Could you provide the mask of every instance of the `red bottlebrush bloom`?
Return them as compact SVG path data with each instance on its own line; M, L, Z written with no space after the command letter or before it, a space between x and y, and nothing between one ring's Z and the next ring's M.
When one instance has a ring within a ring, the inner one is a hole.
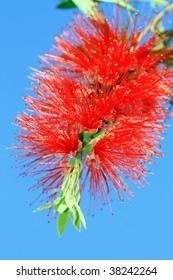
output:
M144 71L149 72L154 68L156 72L161 71L163 68L158 64L173 56L173 50L166 47L156 50L155 47L159 45L159 43L167 39L166 34L165 37L160 38L156 35L154 35L147 41L139 45L142 32L136 30L136 21L134 22L134 26L130 29L127 24L124 28L120 29L118 25L118 19L114 20L113 21L111 26L103 16L101 21L91 20L93 19L88 20L79 14L69 27L69 31L64 31L63 36L59 37L55 37L56 42L54 48L54 53L45 55L43 58L44 61L51 61L52 63L59 64L59 69L67 72L71 71L74 76L79 76L98 81L102 84L106 82L109 85L113 86L121 83L122 78L130 79L135 74L139 74Z
M25 101L29 103L29 108L32 109L33 113L27 114L19 114L17 118L18 125L21 129L20 134L16 137L20 144L17 148L22 152L17 155L22 159L21 165L26 169L22 174L25 175L36 175L42 173L46 174L41 178L39 183L33 188L42 187L42 193L46 193L53 190L53 195L51 192L50 199L54 196L61 185L65 173L69 168L68 160L75 156L77 151L81 145L78 136L78 131L75 127L72 131L72 127L64 126L60 124L58 125L45 114L37 112L37 108L36 104L34 105L32 97L25 97Z
M82 17L78 17L70 28L68 35L73 39L68 40L61 37L56 40L58 44L56 52L52 55L45 55L43 59L46 63L40 71L35 71L33 88L37 97L26 96L24 100L27 105L28 113L19 114L17 121L21 130L17 137L20 151L19 155L25 168L24 174L41 175L40 181L33 188L42 187L41 193L47 193L48 197L45 205L40 207L36 211L52 207L54 212L60 213L58 220L58 231L61 236L66 224L69 213L74 226L80 231L81 222L85 227L85 221L79 206L81 190L86 186L86 180L90 181L89 190L94 199L99 195L102 202L106 199L109 204L110 187L114 188L122 202L122 192L133 195L121 178L121 174L137 184L143 186L148 172L147 164L154 161L154 157L161 155L160 148L160 139L164 129L164 119L168 113L165 105L172 94L171 91L173 71L160 64L163 60L170 57L170 51L166 49L161 51L153 51L157 41L154 36L148 41L138 46L138 39L141 33L136 33L134 28L130 35L125 27L122 32L114 22L112 28L105 20L101 22L92 20L86 20ZM85 177L82 182L82 172Z
M156 121L154 116L150 115L143 120L139 117L131 119L128 117L122 117L120 121L115 125L106 130L105 131L105 136L95 142L92 146L90 156L86 160L86 164L88 168L86 178L90 177L90 190L96 200L96 193L100 191L100 196L103 200L105 194L108 202L109 189L110 181L112 186L116 191L121 201L123 200L120 191L121 189L131 196L133 194L121 179L120 174L121 174L132 181L139 186L143 186L143 184L146 180L146 175L148 172L147 163L154 161L152 156L157 157L161 155L159 142L160 138L159 134L163 133L163 124L161 120ZM102 186L102 188L98 188L98 186Z

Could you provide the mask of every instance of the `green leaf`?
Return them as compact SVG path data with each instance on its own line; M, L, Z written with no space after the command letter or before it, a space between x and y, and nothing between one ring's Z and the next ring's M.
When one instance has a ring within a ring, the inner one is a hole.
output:
M62 2L56 6L56 8L63 9L77 8L76 7L76 6L73 2L72 0L62 0Z
M58 208L57 211L60 213L62 213L68 208L66 204L65 203L61 203Z
M65 200L62 192L56 199L55 201L54 199L53 206L54 206L54 210L55 212L60 211L58 210L60 205L65 202Z
M75 207L73 207L73 211L71 212L70 213L70 218L72 222L72 223L77 230L80 231L81 227L81 223L80 218L78 212Z
M86 222L83 214L78 204L74 205L76 206L76 209L80 218L81 221L85 229L86 229Z
M80 200L80 183L78 179L76 186L75 195L75 199L77 203L78 204Z
M68 210L67 208L64 212L59 215L57 222L57 228L59 236L61 236L64 231L67 224L68 218Z
M49 202L39 207L35 210L34 209L33 213L41 211L52 207L53 206L53 202Z
M109 3L116 4L125 9L131 12L138 12L135 8L128 4L127 5L127 1L125 0L97 0L97 2L104 2Z
M69 189L66 194L65 199L66 204L71 211L72 208L75 204L76 203L74 195L73 190Z
M61 192L61 197L59 196L54 202L54 212L58 212L60 213L64 212L64 210L68 207L65 201L65 199L62 193Z
M61 187L62 192L64 192L68 189L70 177L70 172L68 171L65 175L62 185L62 189Z
M95 18L96 16L95 3L93 3L98 1L90 0L62 0L62 2L55 7L58 8L63 9L76 8L76 7L78 8L84 13L88 16L91 16Z
M129 11L133 12L137 12L137 10L130 5L129 4L128 5L126 0L95 0L91 1L85 0L80 0L76 1L70 0L62 0L62 2L56 6L56 8L65 9L74 8L78 7L79 9L85 13L86 13L83 9L84 6L84 10L86 6L83 5L88 5L89 1L91 6L91 2L95 3L104 2L109 3L116 4L123 8L127 9ZM165 2L164 0L154 0L159 3ZM80 3L80 7L79 5ZM77 2L79 3L76 3Z
M56 6L56 8L63 9L77 8L78 6L79 5L75 4L75 1L71 0L62 0L61 3ZM100 2L97 0L92 0L92 2ZM82 1L78 1L81 2L87 2L84 0L80 0Z

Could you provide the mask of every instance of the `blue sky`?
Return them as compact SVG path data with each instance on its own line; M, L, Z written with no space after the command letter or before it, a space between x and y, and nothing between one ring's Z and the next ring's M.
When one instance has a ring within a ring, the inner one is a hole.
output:
M1 91L1 143L0 147L1 161L1 167L0 172L1 178L0 211L1 219L0 242L0 259L131 259L173 259L173 221L172 217L173 209L172 163L173 159L173 119L166 121L171 125L165 134L162 142L164 157L160 158L155 165L151 165L151 170L155 174L148 176L149 184L146 189L139 189L130 183L132 190L136 192L131 204L126 198L121 206L115 196L113 203L114 215L110 214L109 209L105 206L103 210L97 209L94 217L87 215L88 198L83 197L82 207L86 216L87 228L78 233L69 222L66 230L61 238L57 236L55 219L48 225L46 212L32 214L32 210L39 206L38 202L30 208L29 204L38 194L26 191L34 182L32 177L18 178L19 170L11 167L14 165L14 159L9 155L13 152L5 148L15 144L14 137L16 127L12 125L18 112L25 108L21 97L26 94L30 84L28 77L31 73L30 67L39 68L39 56L50 50L53 43L55 34L59 34L72 17L72 11L59 11L54 8L58 1L44 0L31 1L11 0L9 1L2 1L0 13L1 39L0 49L1 63L1 73L0 77Z

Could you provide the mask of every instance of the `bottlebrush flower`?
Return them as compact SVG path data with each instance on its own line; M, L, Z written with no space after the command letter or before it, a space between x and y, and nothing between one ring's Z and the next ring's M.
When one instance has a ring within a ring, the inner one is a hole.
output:
M66 225L69 215L74 226L80 231L81 224L86 226L84 217L80 208L81 193L88 180L90 181L89 192L96 202L98 194L102 202L107 201L110 205L109 198L110 188L114 188L122 202L122 192L128 195L133 195L121 177L121 174L137 184L143 186L148 172L148 163L153 162L155 157L161 156L160 147L160 139L165 127L164 118L169 115L165 105L172 94L171 90L173 71L160 64L162 60L170 57L170 51L166 49L161 52L153 50L157 39L153 37L139 46L138 45L139 31L137 34L134 28L130 35L125 27L122 32L113 22L112 28L105 20L101 22L92 20L86 20L78 15L68 34L73 39L67 40L61 37L57 39L58 47L57 53L43 56L45 63L40 71L35 70L33 77L35 81L32 86L37 96L25 96L27 113L18 114L17 121L20 130L17 136L19 153L24 169L23 175L39 175L40 179L33 188L41 188L41 194L47 194L46 203L35 211L52 208L54 212L59 214L57 226L60 236Z
M142 72L149 72L155 70L155 73L166 69L159 64L173 57L173 50L167 47L157 48L159 44L167 40L167 35L160 37L157 35L153 35L143 43L139 42L141 37L142 31L136 31L136 19L131 29L128 24L121 29L118 25L118 16L113 21L111 26L102 15L102 20L89 20L78 14L70 26L69 24L69 29L63 32L63 35L55 38L54 52L50 54L46 54L42 59L46 62L48 61L59 65L59 69L69 72L76 77L78 75L82 80L84 76L88 79L101 82L101 84L106 82L108 85L113 86L120 84L122 79L130 80L133 75L139 74Z

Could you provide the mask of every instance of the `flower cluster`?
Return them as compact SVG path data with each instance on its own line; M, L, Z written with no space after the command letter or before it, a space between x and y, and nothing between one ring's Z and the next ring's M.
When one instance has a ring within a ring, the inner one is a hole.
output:
M65 228L69 213L73 224L80 231L81 222L85 227L85 220L80 208L80 194L89 180L89 191L95 201L99 195L102 202L109 201L110 187L116 191L121 202L123 191L131 196L133 194L121 178L121 174L137 184L143 186L148 172L147 164L153 162L155 158L161 155L160 148L160 141L164 128L164 118L168 116L166 105L171 95L172 80L173 72L163 64L164 59L170 59L172 51L166 47L160 49L154 48L159 44L161 39L154 35L144 43L139 42L140 34L134 26L129 33L128 27L120 29L116 20L110 25L102 15L102 20L86 19L79 14L62 37L57 37L53 53L42 56L43 63L41 71L35 70L33 78L36 82L32 85L37 97L25 96L27 112L18 115L17 120L20 131L17 137L19 144L18 148L22 152L18 155L26 162L24 174L36 175L41 174L39 181L34 188L41 187L41 193L48 194L46 204L35 210L37 211L48 208L53 208L54 212L60 213L58 220L58 229L60 236Z

